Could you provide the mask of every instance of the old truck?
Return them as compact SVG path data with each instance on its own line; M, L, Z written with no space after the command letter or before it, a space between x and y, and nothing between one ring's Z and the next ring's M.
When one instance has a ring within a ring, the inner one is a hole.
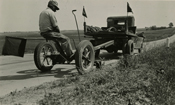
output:
M133 55L135 49L137 48L140 53L142 50L144 37L142 36L138 36L136 33L135 19L134 16L113 16L107 18L107 26L105 27L101 27L101 28L88 25L84 21L84 32L85 36L88 36L93 38L93 40L90 40L93 45L93 46L104 45L102 44L107 42L109 43L105 45L100 47L100 48L95 47L95 55L97 58L100 52L100 49L104 49L108 51L110 53L117 53L118 50L122 50L123 54L128 54Z
M134 53L134 49L138 49L138 53L142 51L144 38L143 33L137 34L136 35L136 31L135 20L133 16L114 16L112 17L108 17L107 20L107 26L105 27L96 27L88 25L84 21L84 31L85 37L90 37L93 39L89 41L87 40L85 40L81 41L77 47L76 51L76 55L75 59L76 67L80 74L83 74L88 71L92 67L94 63L95 59L99 57L100 51L102 49L106 50L110 53L116 53L119 51L117 50L122 50L123 54L126 55L133 55ZM98 63L95 62L97 65Z

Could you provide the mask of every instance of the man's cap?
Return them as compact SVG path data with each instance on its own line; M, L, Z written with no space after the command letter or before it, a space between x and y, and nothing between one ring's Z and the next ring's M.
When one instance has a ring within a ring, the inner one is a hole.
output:
M58 9L56 10L59 10L58 3L58 2L54 0L51 0L47 3L49 4L47 5L54 6Z

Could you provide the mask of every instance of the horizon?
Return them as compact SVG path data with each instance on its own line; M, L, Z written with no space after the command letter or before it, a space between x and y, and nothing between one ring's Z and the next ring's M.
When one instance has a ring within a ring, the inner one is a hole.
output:
M38 30L36 31L12 31L4 32L0 32L1 33L6 33L19 32L41 32ZM70 30L60 30L63 31L77 31L77 29L72 29ZM144 28L136 28L139 29L146 29ZM85 31L82 29L78 30L81 31ZM174 27L173 26L173 28L174 28Z

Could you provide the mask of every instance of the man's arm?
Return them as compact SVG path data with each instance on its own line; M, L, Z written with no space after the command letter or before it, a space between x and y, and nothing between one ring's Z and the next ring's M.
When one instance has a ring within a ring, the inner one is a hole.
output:
M56 26L55 28L54 26L54 31L60 33L60 30L58 26Z
M50 12L50 19L53 29L53 31L61 33L60 32L60 30L57 23L57 20L54 13L52 12Z

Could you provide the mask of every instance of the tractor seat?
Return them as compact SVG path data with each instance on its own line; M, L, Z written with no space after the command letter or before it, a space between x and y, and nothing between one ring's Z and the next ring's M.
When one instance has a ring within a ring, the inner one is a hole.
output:
M50 34L48 33L47 33L43 32L45 33L40 33L41 36L45 38L47 42L50 40L56 41L56 38L52 37L45 36L45 34Z
M52 37L45 37L43 36L45 39L47 43L49 40L56 41L56 38Z

